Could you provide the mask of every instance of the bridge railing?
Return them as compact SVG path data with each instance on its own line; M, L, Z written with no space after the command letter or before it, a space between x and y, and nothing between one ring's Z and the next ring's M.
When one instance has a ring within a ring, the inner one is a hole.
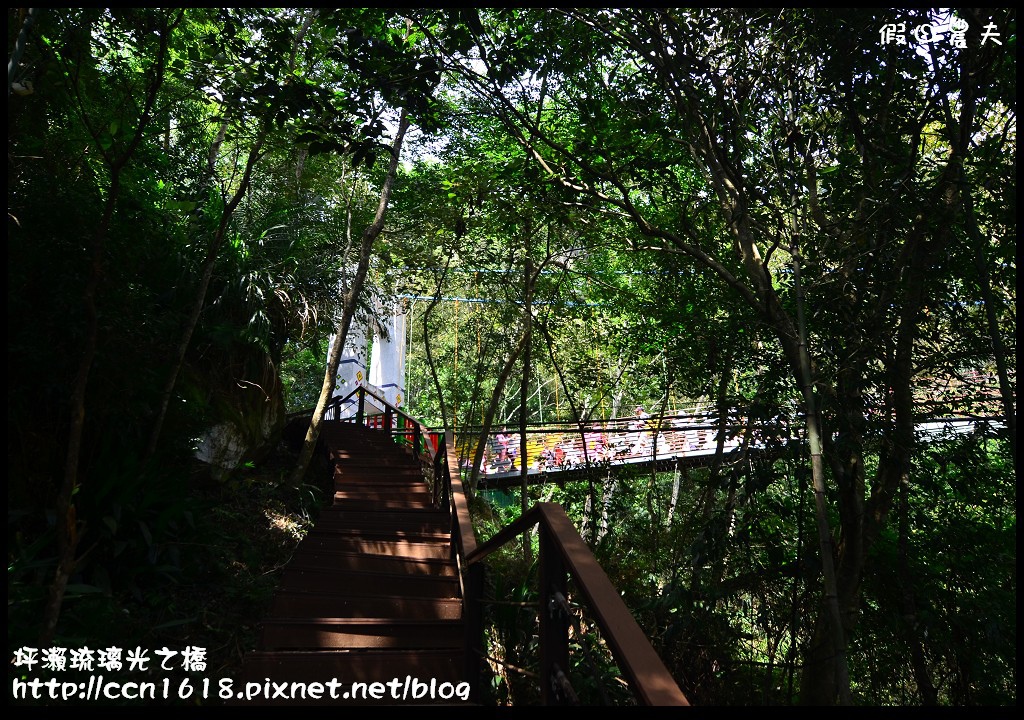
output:
M381 396L365 387L359 386L347 395L333 397L325 407L324 420L336 420L362 425L383 431L397 442L410 448L416 458L432 460L439 444L440 434L431 430ZM340 417L344 407L354 396L356 403L356 412L348 417ZM377 412L368 411L368 397L379 404L381 408L371 408Z
M540 540L539 571L539 679L542 704L573 704L576 698L569 676L569 626L573 620L568 603L568 581L570 577L585 601L617 663L638 701L647 705L683 706L689 703L594 556L560 506L554 503L537 503L524 515L500 531L482 545L477 544L472 528L467 495L461 479L453 433L444 434L434 458L435 498L451 519L453 552L458 561L463 589L467 655L467 678L475 692L479 692L481 663L488 657L484 649L483 598L485 560L502 546L537 526Z
M694 458L716 454L720 435L723 443L722 452L726 455L742 448L744 434L750 431L743 413L734 413L723 423L711 413L695 411L655 417L616 418L575 423L546 423L526 429L525 459L521 456L521 430L491 429L484 443L484 451L479 474L488 487L499 486L510 478L513 482L519 477L521 465L525 462L529 474L577 472L588 468L635 463L663 462L677 458ZM762 432L759 428L752 443L760 448ZM774 430L789 432L780 422Z

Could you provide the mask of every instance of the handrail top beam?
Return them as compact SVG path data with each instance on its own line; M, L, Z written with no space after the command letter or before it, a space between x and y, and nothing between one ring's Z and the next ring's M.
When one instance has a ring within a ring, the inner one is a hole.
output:
M504 528L466 557L467 566L477 563L537 523L543 524L552 537L568 571L587 600L620 667L631 678L633 687L647 705L686 706L688 702L620 595L560 505L552 502L538 502L525 513Z
M444 433L445 455L451 491L451 502L453 506L458 531L457 538L459 550L463 557L468 557L476 553L477 545L467 501L467 497L460 473L455 446L454 432L450 430Z

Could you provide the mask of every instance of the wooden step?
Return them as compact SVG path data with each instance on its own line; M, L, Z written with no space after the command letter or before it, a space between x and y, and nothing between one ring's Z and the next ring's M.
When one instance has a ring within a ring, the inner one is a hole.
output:
M388 504L397 501L405 503L414 503L420 507L430 507L432 503L432 494L424 489L393 489L384 488L380 489L346 488L336 490L334 494L334 502L336 506L349 501L370 501Z
M335 520L386 519L398 522L448 522L449 516L444 510L436 509L431 507L408 510L354 510L332 506L321 509L319 517L320 520Z
M402 477L391 474L384 474L375 476L340 473L333 478L333 482L336 489L350 488L355 489L363 488L370 489L391 489L400 490L404 489L417 490L429 492L430 487L421 476Z
M407 487L428 489L429 485L421 475L397 475L389 472L376 475L363 475L352 473L339 472L334 478L334 482L338 485L343 485L377 487Z
M262 624L260 645L262 650L289 649L362 649L366 648L385 649L435 649L444 648L461 649L464 642L464 628L461 620L431 619L377 618L333 618L267 619Z
M424 485L414 486L379 486L359 484L351 485L344 483L337 483L334 492L346 494L341 498L355 499L360 494L379 497L383 499L399 498L406 499L413 497L419 500L423 500L425 504L420 510L433 510L432 501L432 494Z
M326 447L330 450L341 450L349 452L364 452L369 449L387 450L398 455L411 455L411 449L404 443L400 444L396 439L404 437L396 432L391 438L380 431L369 430L365 433L339 433L335 431L321 432Z
M355 493L371 493L402 497L412 494L425 497L428 504L428 509L433 509L429 504L432 503L433 494L423 482L413 483L403 483L385 482L381 483L369 482L355 482L341 481L335 483L334 488L336 492Z
M388 517L381 513L382 517L346 517L334 518L322 514L315 527L314 532L322 530L332 532L350 529L365 529L369 531L394 530L398 532L413 533L419 532L432 534L449 532L450 521L411 517L405 521Z
M411 466L422 466L423 459L413 456L410 451L394 443L362 443L358 445L352 444L344 447L340 446L329 447L328 457L347 458L357 459L362 461L375 460L379 462L390 462L400 464L407 464Z
M421 475L400 475L389 472L376 474L369 473L365 474L338 472L332 479L334 485L338 490L347 487L358 488L397 489L395 490L410 489L426 491L430 491L430 486Z
M324 531L333 532L364 529L371 532L396 531L399 537L417 534L444 534L450 531L450 519L430 508L405 508L385 510L377 510L353 507L354 503L332 506L322 510L312 532Z
M243 693L226 704L265 705L309 705L470 704L455 695L455 687L466 677L460 577L451 556L450 517L432 507L432 496L419 460L380 431L333 421L326 423L321 435L331 461L336 503L322 512L284 570L269 612L261 624L260 651L247 654L234 691ZM407 678L436 685L447 682L447 694L404 698L361 695L329 697L266 696L272 684L295 683L296 687L309 688L314 682L325 683L337 678L336 690L350 691L353 683L405 683Z
M394 498L390 499L372 500L349 499L343 497L335 501L335 506L345 509L357 511L364 510L407 510L426 509L430 507L430 504L422 500L406 500Z
M375 458L382 461L415 464L419 464L420 460L413 456L411 451L393 442L373 442L358 440L343 443L327 442L327 457Z
M336 552L308 549L296 549L291 562L304 568L321 568L343 572L354 571L402 574L413 576L425 575L443 577L456 577L457 569L453 561L448 559L427 559L385 555L373 555L364 553Z
M274 618L297 617L339 617L362 618L384 615L412 619L460 619L462 615L462 600L455 598L423 598L389 595L346 596L314 592L278 592L273 599L268 616Z
M332 478L333 484L337 487L348 485L387 488L391 487L400 488L414 488L426 491L430 488L422 475L413 473L405 474L397 473L391 470L381 471L351 472L340 470Z
M283 570L280 586L281 590L288 591L318 592L354 596L379 595L398 595L410 597L453 598L460 597L460 583L458 577L442 577L426 575L410 576L382 573L355 571L339 572L314 566L310 567L294 561Z
M329 456L333 468L357 468L367 470L399 470L422 474L424 466L417 460L410 458L389 456L387 451L381 451L355 455L351 454L333 453Z
M342 524L332 525L328 523L324 523L311 534L326 537L341 537L372 540L395 540L413 542L450 544L450 531L433 526L427 526L409 529L400 525L380 523L381 524L364 523L362 527L353 527Z
M335 466L332 476L335 482L362 482L366 483L385 482L414 484L419 483L426 485L425 477L420 469L401 466L356 466L340 463Z
M452 553L448 539L428 541L415 541L400 539L379 539L315 532L306 536L300 543L296 551L304 549L327 552L362 553L374 555L385 555L424 559L448 559Z

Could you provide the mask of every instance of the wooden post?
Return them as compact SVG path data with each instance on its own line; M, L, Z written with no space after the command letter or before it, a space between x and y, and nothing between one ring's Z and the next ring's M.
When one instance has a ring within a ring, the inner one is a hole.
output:
M393 412L389 406L385 406L382 428L388 437L392 437L392 432Z
M358 398L358 403L356 421L357 424L362 425L364 417L364 409L365 397L363 388L360 387L357 394Z
M482 605L485 566L481 563L476 563L468 567L465 578L464 621L466 654L465 659L465 678L470 687L470 702L480 702L481 688L481 666L483 662L484 636Z
M442 472L441 463L439 455L435 455L433 463L433 476L432 499L434 509L440 509L440 485L442 481Z
M539 565L540 633L540 667L541 701L543 705L565 704L567 699L557 688L556 677L556 667L565 670L569 668L568 630L569 620L555 597L556 592L567 597L567 574L562 558L546 524L543 520L539 525L540 539Z

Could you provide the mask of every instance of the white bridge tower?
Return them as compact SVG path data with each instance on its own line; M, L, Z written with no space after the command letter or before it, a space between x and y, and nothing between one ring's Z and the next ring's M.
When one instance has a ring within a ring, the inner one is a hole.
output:
M407 310L401 301L397 300L388 305L377 305L377 318L362 321L357 317L353 318L338 367L334 397L346 397L356 388L361 386L382 397L395 407L403 408L407 404L405 372L405 347L407 323ZM364 411L370 413L383 412L383 407L367 395ZM342 410L341 417L355 415L357 404L353 398ZM366 358L370 335L373 340L368 373ZM332 335L331 344L336 339Z

